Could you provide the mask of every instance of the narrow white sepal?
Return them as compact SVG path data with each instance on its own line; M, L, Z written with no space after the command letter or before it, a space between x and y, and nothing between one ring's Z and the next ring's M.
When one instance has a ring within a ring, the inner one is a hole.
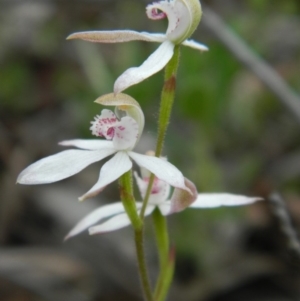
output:
M226 193L200 193L198 196L197 200L188 207L191 208L214 208L224 206L238 206L251 204L257 201L263 200L263 198L257 197L248 197L241 195L237 195Z
M105 149L103 148L109 149L109 148L113 149L113 143L112 141L96 139L75 139L73 140L68 140L59 142L59 145L66 146L71 146L76 147L82 149L90 150Z
M160 203L162 204L157 205L162 215L166 216L167 215L172 214L171 209L171 203L170 201L166 201L164 202Z
M186 40L182 42L182 45L184 45L197 50L202 51L207 51L210 49L207 46L201 43L197 42L193 40Z
M99 225L89 228L89 234L91 235L114 231L125 227L131 224L129 217L126 213L122 213L122 214L117 215L109 219L105 222Z
M128 152L129 156L140 166L146 168L158 178L163 181L164 181L172 186L183 189L189 191L191 190L185 185L185 179L181 172L173 165L167 161L163 159L152 156L144 155L133 152Z
M66 236L65 239L66 240L73 236L77 235L87 229L101 220L124 212L124 208L122 203L120 202L116 202L118 203L108 204L96 209L86 216L80 221L75 226Z
M102 150L97 150L93 151L85 150L67 150L48 157L42 159L32 164L25 169L20 174L17 179L17 183L28 185L37 184L41 184L52 183L69 177L79 172L85 168L89 165L95 162L99 161L115 152L115 150L111 149L104 149Z
M129 87L138 83L142 81L151 76L159 71L164 68L171 58L173 54L174 48L174 44L167 40L162 43L155 52L154 52L145 60L143 64L138 67L133 67L128 69L122 74L118 77L114 85L114 93L116 94L121 92Z
M119 151L109 161L104 164L100 171L100 173L99 178L97 182L89 191L79 198L80 202L88 198L90 198L96 195L103 190L105 186L111 183L117 179L126 172L132 168L132 163L130 159L129 158L127 153L123 151Z
M163 34L153 34L146 32L139 32L131 30L115 30L113 31L90 31L73 33L67 37L68 40L73 39L79 39L91 42L102 43L117 43L133 41L140 40L150 42L162 42L166 36Z

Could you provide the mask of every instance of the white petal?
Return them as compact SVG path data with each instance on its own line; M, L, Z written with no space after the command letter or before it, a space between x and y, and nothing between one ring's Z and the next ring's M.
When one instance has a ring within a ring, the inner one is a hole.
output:
M150 171L158 178L163 181L164 181L172 186L190 191L188 187L186 187L184 178L181 172L173 165L164 159L151 156L144 155L133 152L129 152L129 156L140 166L144 167Z
M129 87L142 81L156 73L165 67L165 66L169 61L173 55L174 45L171 41L164 41L159 47L156 51L151 54L141 66L137 67L133 67L126 70L123 74L119 76L114 85L114 93L119 93Z
M236 195L227 193L201 193L200 195L199 193L197 200L193 203L191 204L189 208L214 208L222 206L232 206L247 205L263 199L259 197L248 197L240 195Z
M151 194L149 199L149 203L154 204L159 204L165 201L168 197L170 193L171 188L169 184L157 178L155 178L152 189ZM146 193L149 182L149 178L150 177L141 179L135 171L134 174L141 196L144 198Z
M74 33L67 37L67 39L81 39L87 41L93 42L108 43L112 43L127 42L131 41L140 40L151 42L161 42L165 36L161 34L153 34L145 32L140 32L129 30L116 30L114 31L91 31Z
M109 140L113 139L114 132L112 128L117 125L119 121L116 116L112 111L107 109L102 109L101 114L94 117L94 121L91 122L92 126L90 127L90 131L91 129L93 135L100 137L104 137Z
M99 225L89 228L89 233L90 235L97 234L114 231L125 227L131 224L130 220L127 214L125 213L114 216L105 222Z
M197 199L198 195L198 193L196 187L193 182L192 182L186 178L185 179L185 185L191 190L188 192L185 190L179 188L175 188L172 196L170 202L171 200L171 213L174 213L179 212L190 206Z
M138 173L135 170L134 174L134 178L135 176L136 181L141 197L144 198L147 188L148 184L148 181L146 181L139 177Z
M103 140L97 139L75 139L73 140L68 140L60 142L59 141L59 145L66 146L73 146L81 149L92 150L104 149L109 149L109 148L113 149L113 145L112 141Z
M207 51L210 49L205 45L200 43L193 40L185 40L183 43L182 41L182 45L184 45L200 51Z
M65 238L65 240L69 239L69 238L78 234L85 230L102 219L110 217L114 215L119 214L124 212L124 208L122 203L118 201L118 203L109 204L96 209L82 219L68 234Z
M90 228L89 231L90 235L103 233L117 230L127 226L131 224L130 220L127 214L125 213L123 214L119 214L109 219L103 223L99 225ZM145 213L145 217L151 214L155 208L155 206L149 204L146 209ZM142 207L142 203L137 201L136 205L140 213L140 208Z
M168 39L173 41L177 44L182 42L186 37L190 35L189 33L192 21L192 17L191 16L190 11L185 2L181 1L169 1L165 0L163 1L155 2L150 4L146 7L146 11L147 15L150 19L157 20L161 19L167 16L168 20L168 28L166 34Z
M103 165L102 169L101 167L99 178L96 184L85 194L78 199L82 201L86 199L86 198L90 198L96 195L104 189L104 187L117 179L126 172L132 168L132 163L130 159L129 158L127 153L122 151L118 151L116 155Z
M34 184L42 184L55 182L64 179L73 175L79 172L86 167L91 164L95 162L99 161L115 152L115 149L105 149L101 150L92 151L84 150L67 150L51 156L42 159L34 163L21 172L17 179L17 183L29 185Z
M149 204L151 203L147 204L147 205L145 212L145 216L147 216L151 214L154 210L156 206L157 205ZM142 207L142 203L138 203L136 204L141 206L139 207ZM141 210L137 211L140 213Z
M160 209L161 214L165 216L171 214L171 203L170 201L166 201L158 205L159 211Z
M133 149L139 136L139 127L137 122L132 118L128 116L126 116L121 118L120 122L114 127L114 136L113 140L114 148L118 150L129 150Z

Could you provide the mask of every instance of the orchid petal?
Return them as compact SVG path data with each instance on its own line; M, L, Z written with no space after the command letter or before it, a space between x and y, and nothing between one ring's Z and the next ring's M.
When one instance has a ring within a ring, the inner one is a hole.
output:
M112 131L112 128L116 126L119 122L119 121L116 116L112 111L107 109L103 109L101 112L101 115L98 115L94 118L95 120L91 122L92 126L90 127L90 131L91 129L93 135L100 137L104 137L108 140L112 140L114 136L114 131Z
M152 173L159 179L175 187L184 189L185 190L190 191L188 187L186 187L184 178L181 172L173 165L164 159L146 155L139 154L134 152L128 152L129 155L138 165L147 169Z
M96 209L82 219L68 234L65 238L65 240L69 239L69 238L79 234L94 224L103 219L106 218L110 217L114 215L119 214L124 212L124 208L122 203L118 201L118 203L109 204Z
M43 184L55 182L69 177L79 172L89 165L95 162L99 161L115 152L115 149L105 149L101 150L90 151L84 150L67 150L48 157L42 159L32 164L22 171L18 177L17 182L21 184L31 185L32 184Z
M226 193L200 193L196 201L190 205L190 208L214 208L224 206L234 206L247 205L263 199L259 197L248 197L241 195L237 195Z
M73 33L67 37L68 40L75 39L79 39L91 42L108 43L117 43L133 41L140 40L150 42L161 42L165 39L165 35L161 34L153 34L145 32L140 32L129 30L116 30L114 31L90 31Z
M125 227L131 224L130 220L127 214L125 213L114 216L105 222L99 225L89 228L89 234L91 235L98 234L102 234L102 233L114 231Z
M125 227L131 224L130 220L127 214L126 213L122 213L115 216L114 216L103 223L99 225L89 228L89 234L91 235L114 231ZM151 214L155 208L156 207L150 204L146 207L145 216L147 216ZM142 203L141 202L137 202L136 204L137 208L141 208L142 207Z
M133 149L139 136L139 130L137 122L132 118L128 116L124 116L120 121L114 128L114 136L113 140L114 148L117 150L129 150Z
M113 149L113 145L112 141L103 140L95 139L75 139L73 140L68 140L60 142L59 141L59 145L66 146L73 146L82 149L91 150L104 149L109 149L109 148Z
M188 191L182 189L176 188L175 189L171 198L171 214L174 213L179 212L183 210L192 204L197 199L198 195L197 189L193 182L192 182L186 178L185 179L185 184L190 190L190 192L186 192Z
M120 93L116 95L114 93L110 93L102 96L96 99L95 102L106 106L116 106L116 114L118 118L122 117L120 113L122 111L126 112L126 114L134 119L138 123L139 129L139 136L140 136L143 130L144 126L144 115L139 104L135 99L130 96L126 94Z
M151 214L154 210L156 207L156 205L152 204L149 203L146 208L145 213L144 215L147 216ZM142 203L138 202L135 204L137 204L137 208L141 208L142 207ZM138 213L140 213L140 210L138 210Z
M169 61L173 55L174 45L171 41L164 41L155 52L152 53L141 66L137 67L133 67L126 70L123 74L119 76L114 85L114 93L119 93L129 87L142 81L156 73L165 67L165 66Z
M159 204L167 200L168 197L170 193L170 185L167 183L155 177L154 181L149 199L149 203L154 204ZM149 182L149 178L145 179L146 178L141 179L135 171L134 174L140 193L143 198L145 197L146 192Z
M170 201L166 201L162 203L158 205L157 205L161 213L161 214L165 216L170 214L172 213L171 210L171 203Z
M116 153L114 157L104 164L100 171L100 173L99 178L97 182L89 191L79 198L80 202L88 198L90 198L96 195L104 189L104 187L117 179L126 172L132 168L132 163L128 156L126 152L120 151Z
M201 43L197 42L193 40L184 40L186 41L182 42L182 45L187 46L194 49L201 51L207 51L210 49L207 46Z
M164 1L155 2L151 4L146 7L146 12L148 17L153 20L158 20L167 17L169 22L168 27L166 34L168 39L172 41L176 44L180 44L193 33L199 24L202 12L199 0L178 0L174 1L162 0Z
M166 1L161 1L150 4L146 7L146 11L148 18L154 20L158 20L167 17L169 22L168 27L166 34L169 39L175 42L181 43L184 39L186 33L189 29L191 20L189 11L182 1L170 1L164 0ZM162 13L158 11L159 9Z

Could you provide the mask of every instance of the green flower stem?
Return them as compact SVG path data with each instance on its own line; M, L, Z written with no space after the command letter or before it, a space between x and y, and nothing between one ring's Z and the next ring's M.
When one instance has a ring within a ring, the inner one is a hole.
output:
M140 278L142 284L145 300L150 301L154 301L152 293L152 291L149 279L147 268L144 251L143 238L143 229L137 229L139 230L135 230L135 242L137 255Z
M160 266L161 271L165 266L167 262L168 255L169 249L169 239L168 235L166 218L163 216L158 208L156 208L153 213L152 216L153 220L156 239L158 251Z
M143 223L139 216L137 212L136 204L133 191L132 178L132 171L130 170L121 176L119 180L120 192L120 196L125 210L135 230L139 229L143 229L142 228Z
M168 260L164 268L161 272L157 282L157 285L155 290L154 297L155 301L164 301L166 298L170 286L172 282L174 272L175 260L175 253L173 248L173 250L171 249L168 259Z
M180 46L175 46L173 56L166 66L165 71L164 85L162 90L158 126L158 132L155 156L160 157L162 153L165 137L171 114L175 94L177 69L179 64L180 50ZM153 217L160 261L160 274L157 283L155 293L155 301L163 301L166 296L173 277L174 263L174 256L172 256L172 260L170 260L168 252L169 248L169 243L166 223L165 219L161 214L158 209L156 209ZM139 230L135 229L135 239L140 273L146 299L148 301L153 299L147 273L143 249L143 229ZM143 221L148 202L150 197L155 176L151 174L141 210L140 215L140 219Z
M172 58L166 66L165 71L164 85L161 96L161 100L159 116L158 127L158 134L156 147L155 156L160 157L163 149L164 141L171 114L173 104L175 95L176 81L176 76L179 63L180 53L180 47L178 44L174 49L174 53Z
M169 253L169 240L167 228L166 218L163 216L158 208L156 208L152 216L153 218L154 225L157 243L160 265L160 273L156 284L154 296L155 301L163 301L167 293L173 277L174 263L174 252Z
M120 194L122 202L126 212L128 215L133 226L135 235L135 242L138 264L139 272L143 291L146 301L153 301L153 295L152 297L151 287L148 275L146 262L144 253L143 238L143 221L139 216L137 212L136 204L133 192L132 179L132 169L120 177L119 181L120 189Z
M165 71L164 84L161 96L161 101L159 114L158 129L158 133L155 154L156 157L160 157L163 149L164 141L166 133L170 118L175 95L176 81L176 76L179 63L180 53L180 45L175 45L174 52L173 56L166 66ZM154 175L152 174L150 175L149 182L141 211L140 216L142 220L144 219L145 211L148 203L152 188L154 180Z

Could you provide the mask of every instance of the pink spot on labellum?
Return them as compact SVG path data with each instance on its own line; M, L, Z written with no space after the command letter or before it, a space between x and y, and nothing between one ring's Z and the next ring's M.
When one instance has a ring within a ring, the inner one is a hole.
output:
M115 134L115 129L112 127L108 129L107 131L107 135L110 139L114 139L113 138Z

